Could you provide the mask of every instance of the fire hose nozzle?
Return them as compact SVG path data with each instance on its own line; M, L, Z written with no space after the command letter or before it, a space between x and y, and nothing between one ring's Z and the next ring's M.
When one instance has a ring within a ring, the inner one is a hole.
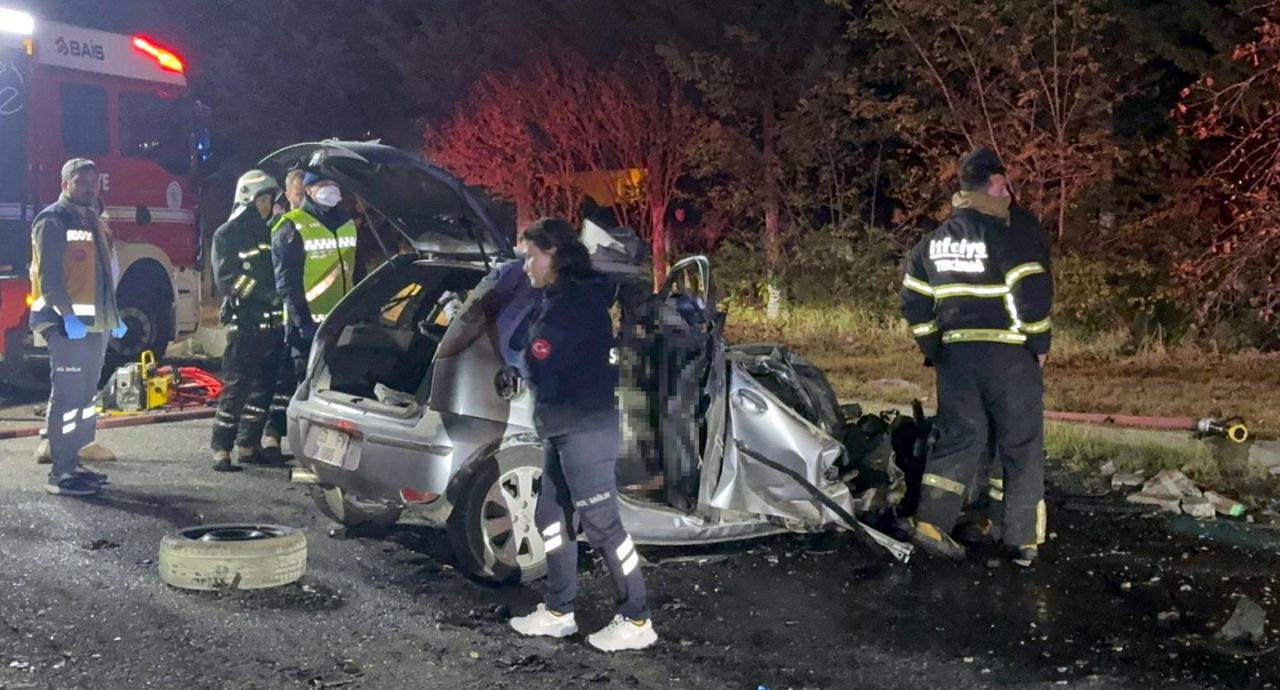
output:
M1241 417L1234 417L1224 420L1209 418L1204 418L1197 421L1193 429L1197 434L1204 435L1221 436L1235 443L1244 443L1249 437L1248 430Z

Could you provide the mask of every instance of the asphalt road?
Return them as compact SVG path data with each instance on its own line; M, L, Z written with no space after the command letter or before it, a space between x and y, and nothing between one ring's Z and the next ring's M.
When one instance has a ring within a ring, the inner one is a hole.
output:
M93 500L49 496L39 488L46 469L30 459L37 439L0 440L0 688L404 688L684 687L705 688L1136 687L1266 687L1280 681L1274 655L1250 649L1222 649L1208 637L1227 618L1239 593L1255 598L1276 620L1277 558L1165 533L1156 519L1065 510L1055 500L1046 563L1029 573L982 554L958 566L921 560L903 567L868 559L847 536L787 536L728 547L643 551L661 644L647 653L607 657L590 649L581 638L559 642L520 639L506 628L505 617L531 608L539 598L532 588L484 586L456 572L442 531L406 525L379 536L334 538L302 487L291 486L283 470L255 469L229 476L207 469L208 420L105 431L99 437L121 457L108 468L115 488ZM155 561L160 537L182 526L227 521L269 522L302 527L309 537L309 571L300 584L259 593L191 593L168 588L157 577ZM610 581L597 560L585 564L578 623L589 632L610 618Z

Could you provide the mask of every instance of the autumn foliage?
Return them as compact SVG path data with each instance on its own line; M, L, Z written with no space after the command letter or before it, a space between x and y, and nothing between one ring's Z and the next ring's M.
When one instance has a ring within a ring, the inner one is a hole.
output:
M636 229L653 247L655 280L661 281L667 262L666 214L701 123L698 112L684 99L663 65L653 57L628 54L606 64L595 64L572 52L553 54L545 51L513 71L491 71L478 78L450 119L426 131L425 155L464 178L516 203L525 221L537 215L558 215L577 220L584 197L583 187L571 183L575 175L640 169L639 183L621 191L621 201L612 208L622 223Z

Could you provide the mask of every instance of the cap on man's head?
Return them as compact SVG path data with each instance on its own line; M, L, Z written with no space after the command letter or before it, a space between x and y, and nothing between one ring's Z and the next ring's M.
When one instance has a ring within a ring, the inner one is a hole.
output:
M312 171L308 171L304 174L303 181L304 186L310 186L321 182L332 181L329 177Z
M959 176L961 189L968 191L982 190L986 188L992 175L1005 174L1006 170L998 155L992 149L983 147L973 150L961 159Z
M62 168L61 173L61 179L63 183L71 181L77 173L83 170L92 170L96 171L96 164L91 160L83 158L74 158L66 162Z

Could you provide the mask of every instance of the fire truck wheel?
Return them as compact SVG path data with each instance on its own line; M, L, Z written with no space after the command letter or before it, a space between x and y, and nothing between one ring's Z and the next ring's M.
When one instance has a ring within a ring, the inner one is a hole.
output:
M110 341L111 352L124 361L134 361L145 350L152 350L158 358L163 357L169 341L172 304L166 295L157 295L154 290L146 290L142 281L129 274L123 281L118 294L118 303L121 317L129 329L122 339Z
M220 524L185 528L163 538L160 545L158 563L161 580L174 587L193 590L238 589L260 589L285 585L299 580L306 571L307 549L305 535L295 528L273 525L241 524Z

